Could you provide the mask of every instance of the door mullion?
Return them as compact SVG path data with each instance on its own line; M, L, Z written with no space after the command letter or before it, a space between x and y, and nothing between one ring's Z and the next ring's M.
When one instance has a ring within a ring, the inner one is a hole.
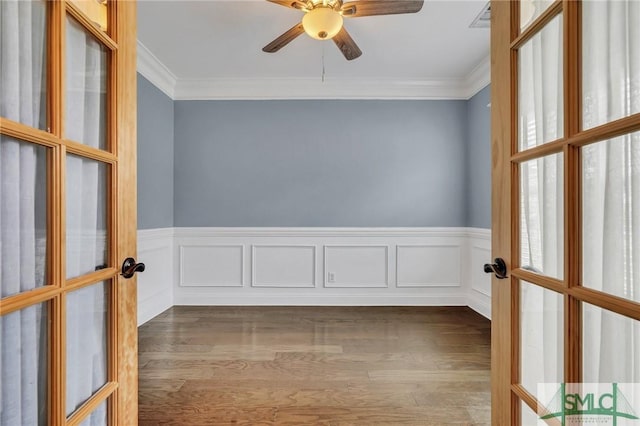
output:
M118 106L118 59L120 55L119 47L108 52L107 63L108 74L107 81L107 150L117 157L119 153L117 135L118 124L117 120ZM108 362L107 369L109 382L119 382L119 352L121 343L118 338L120 299L119 278L117 274L109 283L110 289L109 295L108 338ZM119 206L118 191L118 172L119 166L117 162L110 165L108 176L109 186L107 190L108 207L107 236L109 242L108 249L108 264L113 267L119 268L118 247L119 243L118 222ZM121 40L117 30L119 27L119 5L113 1L107 11L107 25L109 36L117 42ZM119 411L118 403L120 395L117 387L107 401L108 407L108 425L117 426Z
M564 119L565 137L569 138L579 133L581 125L581 30L580 15L581 3L574 0L564 0L563 11L564 51L564 95L565 99L564 106Z
M63 35L64 23L64 4L60 1L55 0L48 3L49 7L49 20L48 61L47 65L48 85L48 102L47 115L49 132L61 139L63 135L63 99L63 60L64 56L63 49L64 33Z
M564 227L565 231L564 240L565 251L564 256L565 283L567 289L579 285L582 265L581 220L582 209L581 190L581 163L580 148L570 145L564 145L563 152L565 161L564 180ZM564 46L564 119L565 137L571 138L580 132L581 114L581 47L580 2L572 0L564 0L563 10ZM564 361L565 383L578 383L582 381L582 318L580 301L565 293L564 300Z
M566 163L564 174L565 174L565 234L564 243L566 248L564 256L566 289L580 285L581 265L582 265L581 234L581 175L580 148L567 145L564 149L564 155ZM564 337L565 355L564 359L566 383L580 383L582 379L582 321L581 302L566 292L564 298Z
M56 338L53 343L53 349L56 353L57 388L56 399L58 410L57 420L61 425L66 423L66 314L67 310L66 303L66 233L65 235L66 223L65 187L66 179L66 148L62 144L57 150L56 173L57 185L55 193L55 197L57 201L56 211L58 224L57 228L56 247L58 251L57 258L57 281L63 290L57 299L58 310L56 310L55 323Z
M64 247L64 147L60 144L50 150L47 165L48 182L47 195L47 208L49 272L50 283L59 288L64 287L64 264L65 260ZM64 3L58 0L49 2L49 30L47 72L49 85L47 108L48 131L60 141L63 135L64 111ZM49 304L50 320L49 363L49 425L64 425L65 421L64 383L65 375L64 346L64 302L65 298L63 293L59 293Z
M518 65L519 51L512 43L520 36L520 1L510 2L510 47L509 51L510 69L510 102L509 155L510 159L518 150L518 128L516 124L518 120ZM520 347L521 335L520 312L520 281L512 276L509 280L511 292L510 314L511 318L510 359L510 390L513 385L520 383L521 360ZM520 188L518 183L520 178L520 165L514 162L509 162L511 202L509 223L511 236L510 259L511 271L520 267L520 238L519 206ZM521 409L518 396L510 391L510 424L519 425L521 414Z

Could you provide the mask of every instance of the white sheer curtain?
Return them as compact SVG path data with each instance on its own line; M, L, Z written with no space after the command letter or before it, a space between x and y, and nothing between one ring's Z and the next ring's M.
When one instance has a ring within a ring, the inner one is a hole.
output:
M44 284L46 248L43 216L46 205L43 191L45 179L43 149L4 136L0 138L0 298L33 289ZM45 29L46 9L43 1L4 1L0 1L0 116L34 127L44 127L44 92ZM46 310L38 305L0 317L0 425L41 425L46 423L46 317Z
M0 296L5 297L44 285L46 251L46 149L2 136L0 147ZM0 115L32 127L46 129L45 59L46 33L46 4L44 0L0 0ZM0 317L0 426L47 424L46 375L47 362L46 304L41 304ZM107 338L106 303L108 299L107 285L100 283L69 294L67 298L67 396L67 413L72 412L107 381ZM105 239L106 167L93 161L70 156L67 160L67 271L69 278L93 271L105 263ZM105 133L105 75L106 63L104 50L75 23L68 20L66 72L67 137L95 147L104 147ZM88 426L106 425L106 405L103 405L82 423Z
M584 246L583 279L585 286L640 302L640 132L592 145L583 150L583 218ZM640 112L640 1L587 1L583 7L584 66L583 81L583 128L590 128ZM640 323L627 318L607 313L594 307L588 307L584 314L585 328L590 333L585 338L585 380L607 382L640 382Z
M583 149L583 282L585 286L640 302L640 132L588 146ZM640 111L640 2L634 0L620 1L592 0L583 4L583 129L591 128ZM552 155L523 166L521 187L522 265L561 279L563 249L562 236L562 163ZM532 39L530 50L521 56L521 100L525 89L525 101L520 101L520 147L532 147L562 136L561 90L557 80L563 76L557 49L545 42L561 44L560 32L554 36ZM585 304L584 311L584 382L640 382L640 323ZM530 291L522 293L522 302L530 311L522 319L525 333L534 332L527 338L540 356L530 356L526 371L530 378L552 382L551 378L560 374L562 363L555 350L561 335L562 311L562 305L549 292Z
M68 415L107 382L107 328L106 305L108 298L108 286L103 283L84 288L69 295L67 301L67 387L66 411ZM66 271L69 278L92 272L105 263L106 243L106 167L95 161L69 156L67 160L67 203L67 256ZM104 148L105 132L105 108L106 82L105 78L106 56L101 45L76 22L71 19L67 20L67 81L67 119L66 130L69 138L96 148ZM106 406L102 405L82 424L86 426L100 426L106 424Z
M537 146L561 138L564 134L563 128L562 31L561 18L555 18L544 30L523 46L519 54L519 146L521 150ZM560 156L553 155L524 163L521 167L520 197L521 217L521 267L558 278L563 278L563 162ZM525 283L521 287L521 358L523 365L521 381L530 392L536 393L537 383L550 382L561 382L563 378L563 356L562 299L553 293Z

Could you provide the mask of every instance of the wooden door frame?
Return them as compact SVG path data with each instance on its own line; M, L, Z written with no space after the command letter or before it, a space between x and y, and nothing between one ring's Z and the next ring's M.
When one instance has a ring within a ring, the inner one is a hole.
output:
M116 122L115 151L118 158L117 177L117 190L114 197L115 221L113 228L117 235L116 258L119 266L128 257L136 258L137 250L137 100L137 19L137 6L135 0L118 0L113 2L110 20L116 19L114 38L118 45L112 66L115 88L113 92L116 98L112 105ZM117 356L115 362L114 371L118 372L118 387L112 402L113 417L120 420L120 424L137 423L138 419L138 346L137 323L137 286L136 277L126 280L118 274L114 301L117 313L114 323Z
M511 107L513 85L511 67L512 56L510 47L512 38L511 17L511 1L491 0L491 129L492 169L492 243L492 256L504 258L508 271L512 270L511 257L512 231L510 209L503 206L511 206L512 189L511 184L512 177L510 163L512 148L513 135L515 131L513 111ZM492 277L491 297L492 301L491 348L491 392L492 398L491 421L493 425L511 425L512 411L516 405L512 399L511 384L512 313L512 278L502 280Z
M564 296L564 383L578 383L582 381L582 302L640 321L640 303L582 286L582 216L581 165L580 150L584 146L640 130L640 112L585 130L581 129L581 105L582 45L581 0L557 0L525 29L520 31L519 1L491 0L491 15L492 183L492 256L505 259L510 277L504 280L492 278L492 424L519 424L521 400L531 407L536 407L535 398L520 385L520 360L519 281L524 280L543 287ZM558 139L519 153L517 145L518 90L517 83L518 49L561 12L563 31L564 134ZM564 161L564 278L560 280L537 274L519 267L519 167L522 162L539 158L554 153L562 154Z
M47 303L50 321L47 364L48 378L48 423L52 425L77 425L108 397L110 425L136 424L138 419L137 308L137 290L135 278L126 280L118 274L124 258L136 256L137 221L136 148L137 123L136 30L136 0L109 0L108 23L109 32L105 33L70 0L49 0L47 14L47 130L36 129L0 116L0 134L47 148L47 245L48 267L46 285L27 292L19 293L0 300L0 312L4 315L40 303ZM108 227L108 268L68 280L65 271L65 164L67 152L102 162L110 166L108 197L110 201ZM108 367L107 383L67 419L64 400L66 360L65 356L66 334L65 304L67 292L101 281L112 281L110 296ZM65 16L71 16L110 50L108 62L108 97L107 128L108 152L65 139L64 129L65 65Z

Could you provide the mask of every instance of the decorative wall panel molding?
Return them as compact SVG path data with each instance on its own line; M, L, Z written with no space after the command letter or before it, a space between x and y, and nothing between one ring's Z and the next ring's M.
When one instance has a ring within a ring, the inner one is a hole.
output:
M461 287L461 272L462 248L460 244L452 244L450 245L398 245L396 257L396 281L398 287Z
M179 285L185 287L242 287L244 283L244 245L182 245L179 247L180 259L179 269L180 273Z
M316 245L252 245L252 287L316 288Z
M324 287L331 288L382 288L389 287L389 245L324 245Z
M143 323L173 305L267 305L364 306L426 306L430 305L469 306L489 319L491 308L491 277L482 271L483 264L489 261L491 245L489 230L467 228L174 228L159 230L143 230L138 233L139 261L147 263L147 270L138 276L139 324Z

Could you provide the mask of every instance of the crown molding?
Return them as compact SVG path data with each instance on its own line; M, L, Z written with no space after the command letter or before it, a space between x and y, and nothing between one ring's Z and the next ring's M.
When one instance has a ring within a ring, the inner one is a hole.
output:
M466 99L470 99L472 97L488 85L490 84L491 78L491 59L489 54L469 73L465 80L466 94L467 95Z
M177 81L177 77L143 44L138 39L137 44L137 71L168 96L172 99L175 99L175 89Z
M174 100L245 100L290 99L467 99L464 87L459 80L432 80L410 81L374 80L359 79L355 80L326 80L302 78L286 78L281 79L225 79L177 80Z
M270 79L266 78L250 79L228 78L202 79L179 79L143 44L138 40L138 72L173 100L268 100L325 99L432 100L468 100L490 83L490 58L486 57L464 79L418 80L388 80L378 79L326 80L322 81L318 78L288 78Z

